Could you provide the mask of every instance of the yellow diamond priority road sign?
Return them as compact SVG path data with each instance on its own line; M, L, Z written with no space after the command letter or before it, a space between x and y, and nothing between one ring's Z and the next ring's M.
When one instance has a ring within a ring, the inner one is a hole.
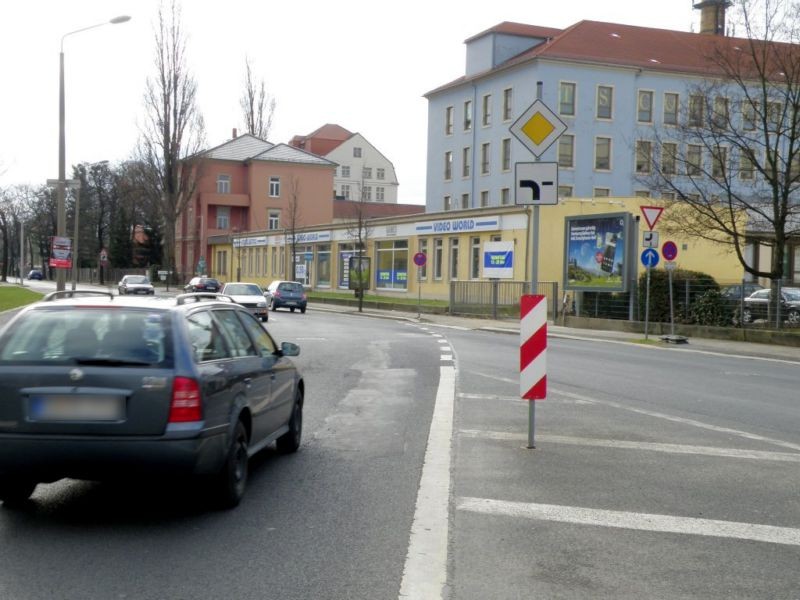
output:
M513 124L510 128L510 132L529 150L538 158L550 147L554 141L563 134L567 127L541 100L536 100Z

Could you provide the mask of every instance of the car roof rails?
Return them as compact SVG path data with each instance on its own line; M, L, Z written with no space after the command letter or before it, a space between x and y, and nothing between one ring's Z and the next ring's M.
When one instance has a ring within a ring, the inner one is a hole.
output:
M196 292L194 293L186 293L176 296L177 305L182 305L188 302L199 302L205 300L224 300L235 304L235 300L231 297L224 294L208 292Z
M56 300L64 298L69 298L87 296L107 296L112 299L114 298L114 294L108 291L94 290L62 290L48 293L42 299L43 302Z

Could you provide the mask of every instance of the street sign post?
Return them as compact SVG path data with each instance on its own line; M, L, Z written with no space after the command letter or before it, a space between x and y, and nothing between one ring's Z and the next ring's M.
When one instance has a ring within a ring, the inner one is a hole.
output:
M537 99L510 127L510 132L533 154L538 158L566 131L567 125L554 114L541 99Z
M666 261L673 261L677 257L678 251L677 244L673 241L666 241L663 245L661 251L662 255Z
M659 236L658 232L650 231L644 231L643 234L642 243L642 247L647 248L658 248L659 242Z
M640 209L648 226L651 231L655 226L663 211L663 207L651 206L641 206Z
M558 203L558 162L534 162L532 163L515 163L515 205L554 205Z
M426 254L422 252L418 252L414 254L413 260L414 264L418 267L417 272L418 300L418 320L421 315L421 288L422 284L421 271L422 267L426 265L427 258Z
M649 311L650 283L650 270L657 265L659 261L659 254L654 248L646 248L641 255L641 262L646 268L646 296L645 319L645 340L648 339Z

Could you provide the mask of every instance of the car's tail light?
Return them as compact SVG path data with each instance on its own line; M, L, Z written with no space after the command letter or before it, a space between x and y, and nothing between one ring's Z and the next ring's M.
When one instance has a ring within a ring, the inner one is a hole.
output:
M280 291L276 290L273 294L274 297L280 298L281 296Z
M200 390L198 383L194 379L183 377L174 377L173 386L169 417L169 423L198 421L202 420L202 406Z
M306 293L302 293L301 298L304 301L308 300L307 299Z

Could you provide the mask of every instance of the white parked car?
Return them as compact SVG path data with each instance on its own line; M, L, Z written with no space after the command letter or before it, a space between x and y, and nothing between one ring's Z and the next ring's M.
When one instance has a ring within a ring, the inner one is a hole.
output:
M267 303L262 290L259 285L252 283L233 282L225 284L220 293L231 297L237 303L245 307L255 316L264 322L268 321L268 314Z
M143 275L125 275L118 284L118 289L119 295L136 294L154 295L154 288L148 278Z

